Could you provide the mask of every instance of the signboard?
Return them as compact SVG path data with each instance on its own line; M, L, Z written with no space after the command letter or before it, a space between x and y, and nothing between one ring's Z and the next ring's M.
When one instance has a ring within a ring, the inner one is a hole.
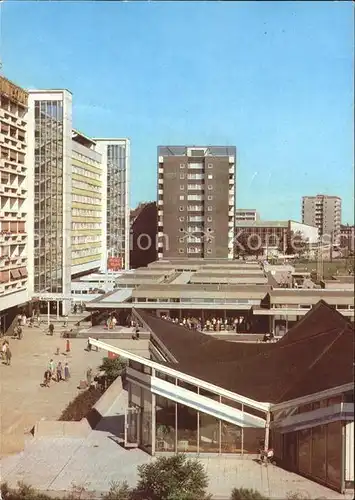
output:
M45 294L37 295L33 296L32 299L38 301L53 301L72 300L72 296L58 293L51 293Z
M114 359L118 358L118 354L114 353L110 351L108 353L108 358L110 359Z
M118 271L122 269L122 258L120 257L109 257L108 260L107 269L110 271Z

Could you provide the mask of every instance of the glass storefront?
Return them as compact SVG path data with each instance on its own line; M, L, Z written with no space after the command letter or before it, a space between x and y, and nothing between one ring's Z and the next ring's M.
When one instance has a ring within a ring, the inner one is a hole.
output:
M326 485L340 490L342 479L342 422L338 421L323 425L319 425L314 427L284 434L283 439L283 453L285 466L289 469L300 473Z

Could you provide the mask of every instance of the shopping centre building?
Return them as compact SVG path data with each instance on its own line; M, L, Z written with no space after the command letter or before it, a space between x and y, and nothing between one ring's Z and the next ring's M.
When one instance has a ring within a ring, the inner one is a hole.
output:
M132 309L149 311L158 316L167 316L180 320L187 317L199 319L203 323L214 318L221 318L221 324L232 324L236 317L242 318L245 332L261 333L272 332L277 335L281 335L294 325L319 301L323 300L347 318L354 322L354 290L352 284L346 281L348 277L334 279L323 283L324 287L317 287L308 277L308 273L292 273L292 266L265 266L259 262L228 261L228 259L170 259L156 262L122 275L116 281L116 289L91 301L86 302L86 310L93 311L93 324L102 312L115 312L120 319L121 324L125 324L127 318L131 313ZM290 280L289 287L285 288L286 278ZM296 280L302 284L296 286Z
M126 412L125 446L138 446L153 455L175 452L221 454L255 455L260 447L266 449L273 448L278 465L340 491L353 487L354 468L353 327L344 316L321 300L276 343L242 343L217 340L209 335L174 324L143 310L133 309L133 315L142 328L150 332L150 359L131 353L94 339L90 339L91 344L116 354L128 360L127 374L129 406Z

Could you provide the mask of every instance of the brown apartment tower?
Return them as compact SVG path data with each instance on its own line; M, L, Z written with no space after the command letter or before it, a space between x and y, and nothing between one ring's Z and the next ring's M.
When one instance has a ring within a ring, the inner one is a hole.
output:
M158 146L158 259L169 258L233 258L233 243L235 224L235 188L236 146Z

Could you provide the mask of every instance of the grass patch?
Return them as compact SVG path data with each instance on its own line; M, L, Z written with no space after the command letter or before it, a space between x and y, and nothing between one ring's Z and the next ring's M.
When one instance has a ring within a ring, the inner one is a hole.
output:
M86 417L92 408L97 402L104 392L98 388L90 387L90 388L79 394L71 401L62 413L58 420L61 421L79 421Z

